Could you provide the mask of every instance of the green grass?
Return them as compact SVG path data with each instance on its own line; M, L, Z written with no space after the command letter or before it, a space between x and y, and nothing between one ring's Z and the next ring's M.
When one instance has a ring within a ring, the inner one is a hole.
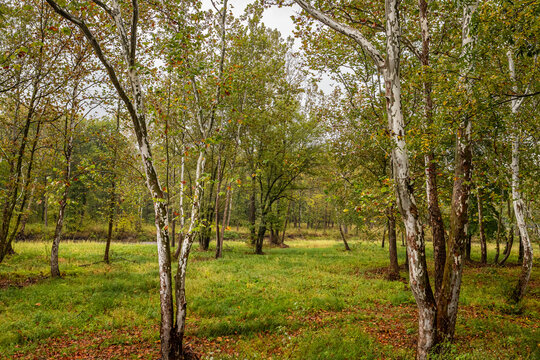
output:
M207 358L344 359L413 358L416 329L414 298L404 282L392 282L367 271L387 265L387 250L374 243L352 241L353 252L344 252L338 240L289 240L290 249L265 249L266 256L255 256L243 242L225 242L224 260L213 260L213 251L205 252L193 251L188 270L188 340ZM75 345L62 349L68 356L82 346L76 342L85 336L110 331L114 335L98 345L91 342L83 347L137 346L141 340L147 347L158 349L159 308L157 258L155 245L113 243L112 248L112 264L96 263L101 260L105 244L93 242L63 242L60 248L60 266L65 275L63 279L44 279L31 286L0 288L0 355L7 359L17 354L32 354L57 337L73 339ZM537 331L540 309L539 272L536 265L533 269L531 289L525 301L518 307L507 303L506 298L520 271L519 267L497 267L467 268L464 276L456 342L447 358L480 359L535 359L540 356ZM16 243L16 254L0 265L0 278L25 278L48 273L49 243ZM399 246L400 263L404 256L404 248ZM514 254L508 262L517 262Z

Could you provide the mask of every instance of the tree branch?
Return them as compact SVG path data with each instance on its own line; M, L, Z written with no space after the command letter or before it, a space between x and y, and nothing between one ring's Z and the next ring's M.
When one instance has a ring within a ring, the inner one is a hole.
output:
M338 32L352 39L360 45L365 50L375 63L379 69L383 69L385 66L385 59L370 41L367 40L359 30L344 24L338 22L314 7L306 1L302 0L293 0L309 14L326 25Z

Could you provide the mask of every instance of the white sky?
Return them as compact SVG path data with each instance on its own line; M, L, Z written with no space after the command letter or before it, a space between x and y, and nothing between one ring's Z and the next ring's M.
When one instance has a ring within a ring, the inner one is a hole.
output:
M268 27L278 29L281 33L283 38L287 38L289 36L293 36L294 24L291 18L300 8L296 5L292 7L283 7L273 6L265 10L263 17L263 23ZM243 14L247 5L253 3L255 0L229 0L229 5L232 10L234 15L238 17ZM208 9L213 8L211 0L202 0L203 9ZM216 5L219 1L215 1Z
M281 33L283 40L290 36L294 37L293 33L295 26L291 16L295 15L301 11L300 7L295 4L292 6L279 7L275 5L264 10L262 22L268 27L277 29ZM236 18L242 15L247 5L253 3L255 0L229 0L229 5L232 10ZM336 84L327 76L323 74L322 79L319 83L319 88L326 93L330 93ZM211 0L202 0L203 9L214 9ZM295 48L299 51L299 40L295 38ZM214 1L218 7L219 1Z

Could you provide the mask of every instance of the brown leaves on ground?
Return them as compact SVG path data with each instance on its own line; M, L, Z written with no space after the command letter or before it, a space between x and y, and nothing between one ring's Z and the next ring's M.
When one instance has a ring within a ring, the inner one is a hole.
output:
M12 359L39 360L44 359L65 360L128 359L159 359L159 342L157 343L149 340L145 340L138 328L132 329L123 329L105 330L98 332L77 334L75 335L69 334L51 339L38 345L36 349L31 353L16 353Z
M308 330L324 329L330 326L338 326L343 321L352 320L376 341L382 345L398 349L414 349L417 341L417 313L415 304L395 305L378 303L369 308L351 308L338 311L321 310L302 315L292 312L285 318L292 323L301 323L300 327L284 335L267 332L254 334L255 339L250 338L250 342L256 342L267 357L279 358L286 355L287 350L281 347L287 342L285 338L295 338ZM71 333L39 343L32 353L16 353L12 359L39 360L43 359L60 360L139 359L159 359L160 352L159 340L152 340L144 336L141 329L136 327L129 329L116 329L90 333ZM210 358L220 354L235 358L243 356L236 345L243 335L230 335L209 339L187 336L184 343L197 358ZM512 322L526 328L537 329L540 325L524 317L508 315L502 315L498 312L477 306L460 306L460 322L467 329L467 320L496 316L503 317L505 322ZM458 331L455 341L458 347L465 349L472 343L472 337L480 336L487 342L501 335L492 331L485 331L481 334L471 335L464 335ZM157 325L152 327L153 333L157 335L159 331ZM190 326L197 327L196 321L192 321Z
M10 287L14 287L21 288L35 284L49 277L48 276L41 274L33 276L26 276L14 274L10 274L0 275L0 289L5 289Z

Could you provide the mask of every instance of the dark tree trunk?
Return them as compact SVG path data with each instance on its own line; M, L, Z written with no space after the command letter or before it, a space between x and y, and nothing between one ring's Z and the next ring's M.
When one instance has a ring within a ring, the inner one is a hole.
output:
M390 268L389 279L394 280L399 279L399 269L397 253L396 228L394 210L393 212L393 205L389 210L387 215L388 219L388 240L389 248Z
M478 216L479 230L481 250L481 260L480 260L482 264L486 264L487 262L487 247L484 227L483 208L482 198L481 193L479 188L477 194L478 212Z
M405 268L408 273L409 271L409 262L408 249L406 249L405 260Z
M259 255L263 255L263 246L264 238L267 228L264 220L261 220L261 225L260 223L259 227L256 240L255 249L255 254Z
M494 263L497 264L499 263L500 249L500 242L501 234L503 230L502 217L502 212L503 208L502 203L498 213L497 224L496 246L496 252L494 260Z
M290 215L290 213L292 201L289 201L289 202L286 215L281 238L280 242L280 246L284 247L285 245L284 243L286 231L288 226Z
M383 234L381 247L384 248L385 246L385 241L387 229L388 228L388 224L387 223L387 228L386 226L383 230Z
M43 197L43 218L42 216L43 225L46 227L48 227L48 198L46 192Z
M518 261L518 263L522 263L523 262L524 254L524 250L522 238L521 234L518 230L519 244Z
M471 261L471 245L472 235L468 234L467 236L466 245L465 258L467 261Z
M344 244L344 246L346 251L350 251L351 250L346 239L346 237L343 229L343 225L341 224L340 223L339 228L341 237Z
M256 178L252 177L252 186L249 203L249 213L250 235L250 241L253 246L256 243L257 239L256 229L255 225L256 219L256 205L255 200L256 202L255 185L255 179Z
M111 190L111 194L109 206L108 232L104 256L104 262L108 264L110 263L109 254L111 241L112 241L113 228L114 224L114 217L116 205L115 182L113 181Z
M270 243L273 245L279 245L279 240L280 242L279 235L279 230L274 229L274 225L271 225L270 228Z
M504 256L502 260L500 261L499 265L504 265L504 264L508 259L511 254L512 249L513 245L514 236L514 232L513 225L510 229L507 239L505 248L504 252Z

